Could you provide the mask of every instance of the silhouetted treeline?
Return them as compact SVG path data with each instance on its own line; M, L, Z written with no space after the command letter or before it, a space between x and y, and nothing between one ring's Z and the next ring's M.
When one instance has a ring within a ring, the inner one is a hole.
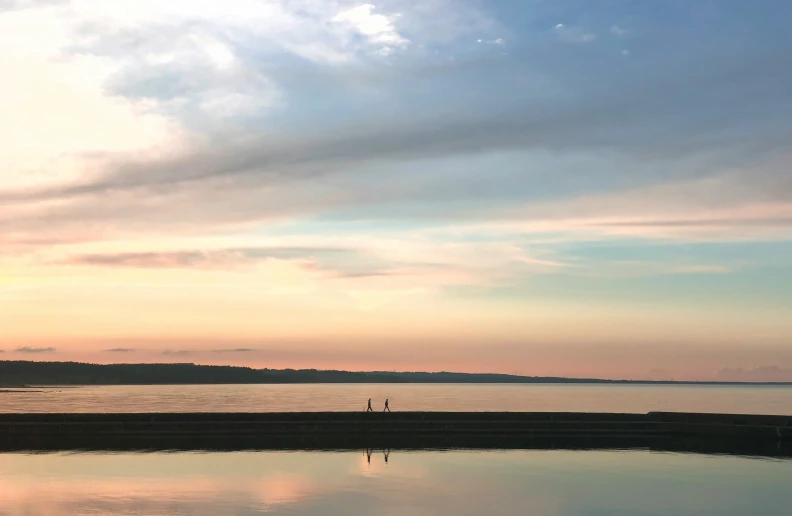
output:
M311 369L301 370L252 369L247 367L215 366L188 364L116 364L106 365L65 362L0 361L0 385L7 386L32 385L117 385L170 384L255 384L278 383L540 383L581 383L586 382L611 383L604 380L595 380L520 376L497 374L434 373L414 372L355 372Z
M66 362L0 361L0 387L9 387L29 385L161 385L188 384L289 384L312 383L536 383L578 384L587 383L612 384L666 384L689 383L733 384L736 382L692 382L583 379L556 377L535 377L498 374L476 374L441 372L437 373L417 372L356 372L329 370L255 369L244 367L185 364L113 364L107 365Z

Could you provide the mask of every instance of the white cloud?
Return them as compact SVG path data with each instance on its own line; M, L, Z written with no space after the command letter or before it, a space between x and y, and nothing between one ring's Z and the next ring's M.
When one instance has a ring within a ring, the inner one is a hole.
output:
M228 69L236 63L236 57L232 49L228 46L216 40L208 38L204 36L195 35L191 35L191 38L218 69Z
M340 12L331 19L334 22L351 27L364 36L372 43L387 45L383 48L392 51L393 47L406 47L410 41L400 35L393 24L398 15L389 16L373 13L376 7L372 4L364 4L359 6Z
M218 117L242 116L263 111L273 104L274 100L268 97L252 93L228 92L217 94L217 93L209 95L200 104L201 109L208 114Z
M157 102L166 113L177 106L183 109L210 107L209 115L217 114L216 105L239 104L242 97L261 97L269 101L252 102L249 98L242 104L263 111L282 103L283 96L276 83L263 76L261 69L240 53L252 48L263 55L286 54L329 66L355 62L361 55L384 58L411 43L396 27L401 14L370 3L360 4L346 0L331 2L323 0L137 0L133 2L110 2L103 0L64 0L25 4L21 11L18 4L2 15L4 20L27 18L27 24L6 23L0 42L10 54L35 53L46 55L77 52L81 55L101 57L111 69L102 78L101 86L110 79L113 93L133 98L144 98ZM454 23L458 32L480 18L475 10L460 8L451 21L411 29L427 41L445 37L447 23ZM413 25L449 7L447 2L439 0L418 6L398 3ZM39 37L19 40L27 26L32 26ZM251 93L251 84L264 89ZM174 90L190 87L188 92Z
M621 54L624 56L628 56L630 55L630 51L626 49L625 49L621 51Z
M144 59L147 64L154 65L158 65L171 63L175 61L177 57L175 53L171 52L152 52L145 54Z
M163 147L178 148L185 136L175 123L163 116L150 112L150 104L104 95L103 84L117 69L116 63L109 59L85 55L64 55L60 50L74 40L71 28L62 22L61 12L55 9L9 11L0 15L0 67L3 71L3 78L0 82L0 160L0 186L13 187L64 183L90 174L94 167L88 157L117 152L139 152Z
M572 28L560 23L554 27L555 32L561 40L567 43L582 44L595 42L597 38L596 34L589 32L587 32L579 28Z
M496 38L498 39L488 40L479 39L478 38L477 43L482 43L494 45L503 45L507 42L502 38Z
M619 37L624 36L627 32L626 30L622 28L617 25L614 25L610 27L610 33L615 36Z
M276 82L260 70L261 56L292 54L333 67L364 55L388 56L407 43L395 14L382 12L380 7L313 0L278 1L270 0L225 0L110 2L95 0L68 0L38 4L26 10L4 10L0 16L0 60L4 72L0 87L0 136L6 144L0 148L0 191L15 194L21 188L49 189L66 184L84 185L123 162L161 163L173 156L190 155L184 148L205 149L202 132L204 119L263 113L287 101ZM170 191L146 197L133 192L106 191L96 199L60 199L23 202L2 208L0 242L44 242L48 235L59 242L113 232L123 211L133 208L149 214L174 201L182 206L181 220L208 216L207 204ZM269 189L241 201L229 187L222 201L206 202L258 217L266 195L282 196ZM70 223L65 216L53 224L54 213L72 213L78 218L89 213L98 224ZM410 37L431 40L433 32L411 26ZM447 1L422 4L424 14L448 5ZM495 37L500 33L478 28L453 35L477 33ZM191 118L179 119L189 109L201 112ZM232 125L226 120L217 120L216 128ZM146 225L135 219L135 231ZM76 231L66 236L65 225ZM446 21L438 20L433 28L441 27Z
M234 104L244 97L258 96L270 100L256 103L246 100L243 104L263 111L281 103L283 95L277 84L262 75L263 71L246 57L252 47L262 55L288 54L325 65L341 65L354 62L361 56L385 58L410 45L410 41L396 27L401 14L380 5L344 0L329 2L322 0L139 0L132 2L96 0L64 0L56 2L29 2L21 12L19 3L3 14L3 19L27 17L40 36L23 41L3 41L17 37L23 24L8 23L0 41L8 51L42 52L49 56L57 51L102 57L113 70L101 80L112 78L113 93L158 102L166 112L174 107L197 108ZM455 6L454 16L438 21L436 14L448 11L451 4L445 0L433 0L418 6L404 2L387 5L404 10L403 23L411 25L412 32L427 41L445 39L449 33L460 34L486 23L474 8ZM251 84L264 89L251 93ZM184 87L191 88L189 92L173 91ZM421 25L426 19L433 20L431 25ZM211 78L207 66L215 71ZM190 76L196 70L200 75Z

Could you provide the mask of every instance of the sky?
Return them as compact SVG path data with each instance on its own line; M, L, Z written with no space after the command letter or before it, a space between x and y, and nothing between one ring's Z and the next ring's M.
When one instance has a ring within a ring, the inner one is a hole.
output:
M613 378L792 381L792 66L791 3L785 0L443 0L362 2L342 0L0 0L0 357L4 359L207 363L273 367L492 372Z

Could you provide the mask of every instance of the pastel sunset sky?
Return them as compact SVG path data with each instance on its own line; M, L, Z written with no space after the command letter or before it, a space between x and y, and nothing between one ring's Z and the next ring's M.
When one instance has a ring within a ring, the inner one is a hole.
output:
M0 349L0 358L105 362L190 362L274 367L491 372L616 378L760 380L792 380L792 33L792 3L787 0L385 0L374 3L333 0L0 0Z

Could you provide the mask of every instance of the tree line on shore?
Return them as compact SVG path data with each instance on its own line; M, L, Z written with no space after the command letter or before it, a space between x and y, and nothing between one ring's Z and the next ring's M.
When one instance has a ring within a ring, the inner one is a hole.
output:
M532 383L555 384L702 384L739 385L748 382L703 382L655 381L525 376L483 373L425 372L400 372L378 371L361 372L336 370L298 369L256 369L248 367L205 365L182 363L97 364L70 362L0 361L0 387L94 385L166 385L209 384L300 384L323 383L473 383L528 384ZM778 381L754 384L766 384L781 385Z
M326 383L574 383L593 382L610 383L606 380L575 379L546 377L532 377L501 374L476 374L441 372L387 372L383 371L357 372L336 370L296 369L256 369L248 367L203 365L188 363L144 364L95 364L70 362L0 361L0 386L45 385L82 385L211 384Z

